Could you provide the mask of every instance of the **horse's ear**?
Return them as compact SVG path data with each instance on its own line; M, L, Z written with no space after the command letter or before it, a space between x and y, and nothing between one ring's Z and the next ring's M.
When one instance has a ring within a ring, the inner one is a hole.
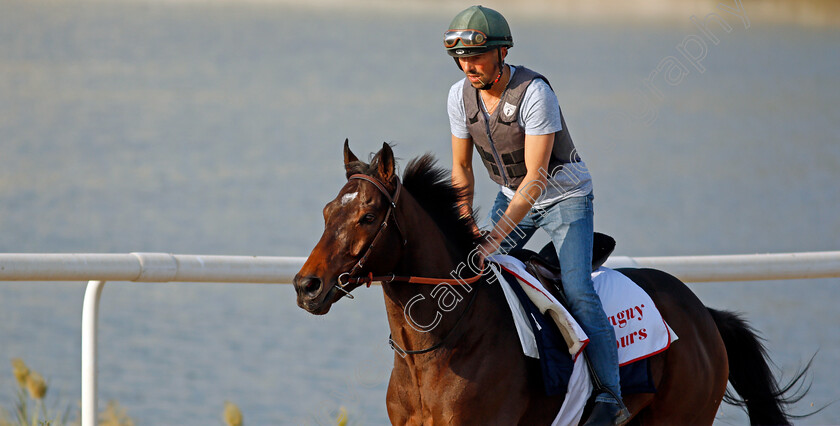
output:
M349 163L353 162L357 162L359 161L355 154L350 150L349 144L349 140L347 137L344 142L344 160L345 166Z
M383 147L376 156L374 160L376 163L376 169L379 176L382 181L388 183L392 180L395 174L395 164L393 152L390 146L385 142L383 142Z
M349 139L345 139L344 146L344 163L348 178L351 173L351 163L358 163L359 161L355 154L350 150L349 145Z

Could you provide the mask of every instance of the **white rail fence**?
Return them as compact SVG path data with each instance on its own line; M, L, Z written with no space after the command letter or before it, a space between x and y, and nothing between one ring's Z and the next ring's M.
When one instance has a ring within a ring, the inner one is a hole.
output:
M82 327L82 426L96 426L97 402L97 329L99 302L102 290L106 281L165 282L289 283L304 263L303 257L216 256L155 253L105 254L0 254L0 281L88 281L83 304ZM661 257L632 257L612 256L605 265L610 267L644 267L664 270L687 282L749 281L840 277L840 251L769 254Z

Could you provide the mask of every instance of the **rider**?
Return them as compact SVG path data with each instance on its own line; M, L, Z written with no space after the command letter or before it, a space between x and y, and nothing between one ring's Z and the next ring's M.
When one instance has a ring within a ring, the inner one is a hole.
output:
M474 186L472 151L474 146L493 180L501 186L490 214L494 227L480 245L483 253L504 252L523 246L539 227L548 233L557 249L562 271L562 282L570 311L580 323L590 340L586 352L598 381L603 385L587 424L624 424L630 417L621 400L615 335L593 286L590 275L593 239L593 200L591 178L585 165L576 152L553 91L543 76L525 67L506 64L504 60L513 41L507 20L497 11L481 6L471 6L455 16L444 36L445 49L466 76L451 87L448 98L453 157L452 182L467 189L466 209L471 208Z

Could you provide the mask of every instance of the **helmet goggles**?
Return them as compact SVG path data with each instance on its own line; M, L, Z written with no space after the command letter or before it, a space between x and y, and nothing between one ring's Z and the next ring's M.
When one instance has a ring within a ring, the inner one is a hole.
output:
M485 33L481 31L472 29L460 29L456 30L449 30L444 33L444 46L447 48L452 48L460 41L464 47L477 47L485 45L488 41L503 40L507 38L503 37L487 37Z

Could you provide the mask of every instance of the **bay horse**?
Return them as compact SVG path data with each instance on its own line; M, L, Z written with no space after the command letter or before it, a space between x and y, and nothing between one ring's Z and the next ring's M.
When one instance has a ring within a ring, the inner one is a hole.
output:
M394 155L387 142L367 165L354 155L345 140L344 163L348 181L324 208L325 231L294 280L298 306L314 314L325 315L333 304L363 284L381 280L395 356L386 398L389 420L396 425L478 424L483 425L550 425L563 402L564 396L546 396L542 386L538 362L524 356L501 288L480 276L473 249L481 237L473 217L460 214L464 191L451 185L448 171L435 166L435 159L427 154L409 162L401 182L396 174ZM785 406L800 399L786 394L801 379L807 367L786 386L780 386L769 369L767 355L759 337L738 314L706 308L684 283L664 272L651 269L620 269L649 294L679 339L668 350L649 359L656 393L624 395L624 401L633 416L633 424L711 425L722 401L745 406L752 424L789 424ZM728 381L739 396L727 391Z

